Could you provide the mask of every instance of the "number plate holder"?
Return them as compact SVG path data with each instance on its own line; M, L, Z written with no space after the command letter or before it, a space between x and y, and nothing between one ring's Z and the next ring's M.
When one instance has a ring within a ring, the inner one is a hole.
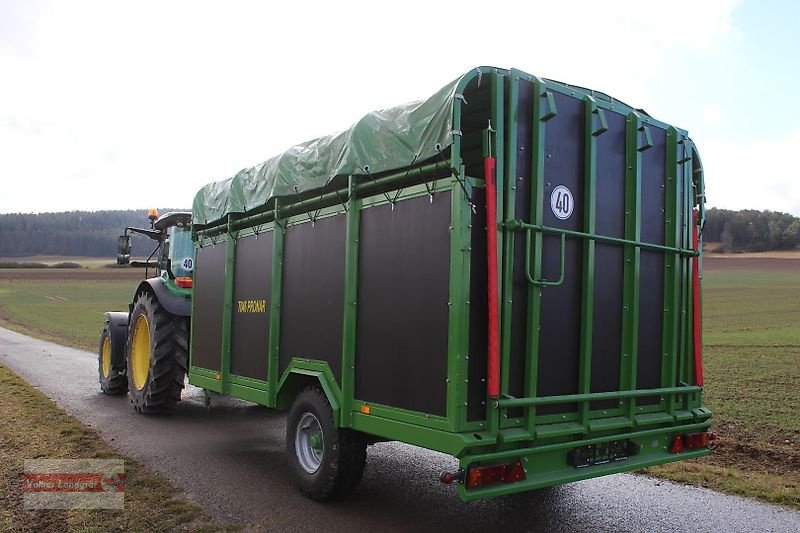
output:
M580 468L626 460L631 456L639 453L642 446L628 439L624 440L616 440L603 443L583 446L573 449L567 453L567 463L576 468Z

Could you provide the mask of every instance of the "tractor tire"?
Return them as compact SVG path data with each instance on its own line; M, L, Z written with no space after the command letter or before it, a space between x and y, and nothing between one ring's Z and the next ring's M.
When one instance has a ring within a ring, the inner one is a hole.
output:
M148 414L174 410L180 398L187 369L188 353L188 331L186 318L175 316L165 310L154 295L146 291L142 291L136 297L130 317L126 350L127 373L129 394L132 404L137 411Z
M125 370L125 361L124 354L120 353L114 353L115 347L124 347L124 342L123 338L117 339L116 336L123 337L121 333L115 333L115 329L107 321L100 336L98 360L99 381L102 392L109 395L121 395L127 393L128 389L128 383ZM118 352L122 352L121 348Z
M354 489L362 479L366 461L367 439L361 432L335 427L332 409L324 393L317 388L307 388L297 396L287 418L286 443L289 466L301 492L313 500L322 501L340 499Z

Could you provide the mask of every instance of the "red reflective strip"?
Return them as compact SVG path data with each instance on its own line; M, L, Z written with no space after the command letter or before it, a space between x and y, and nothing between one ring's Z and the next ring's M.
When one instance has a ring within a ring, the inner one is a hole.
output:
M699 257L695 256L693 259L693 329L694 351L694 364L696 384L702 387L704 382L703 376L702 355L701 320L700 286ZM693 210L693 248L699 251L699 245L698 222L699 214L698 210Z
M490 398L499 398L499 351L498 328L499 330L497 275L496 190L495 176L496 164L496 159L491 156L484 159L485 167L486 199L487 233L488 291L488 356L487 393Z

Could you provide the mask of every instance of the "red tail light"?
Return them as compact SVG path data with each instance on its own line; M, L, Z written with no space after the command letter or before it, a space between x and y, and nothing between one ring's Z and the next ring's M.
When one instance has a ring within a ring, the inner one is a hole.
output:
M192 288L193 284L193 282L192 278L188 277L177 277L175 280L176 285L180 288Z
M671 453L679 453L685 450L685 447L683 442L683 438L681 435L677 435L675 439L671 448Z
M526 479L526 474L520 459L518 457L515 462L511 464L506 464L479 466L470 468L467 473L467 488L476 488L501 483L511 483L524 480Z
M690 449L695 448L707 447L709 443L709 435L706 431L701 433L689 434L684 437L686 448Z
M709 446L710 441L716 439L716 434L708 432L700 432L691 434L677 435L670 450L673 453L679 453L686 450L707 447Z

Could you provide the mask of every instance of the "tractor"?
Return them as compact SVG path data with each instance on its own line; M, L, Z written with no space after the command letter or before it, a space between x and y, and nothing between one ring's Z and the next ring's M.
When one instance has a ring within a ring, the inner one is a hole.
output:
M105 394L118 395L128 393L135 410L145 413L154 413L172 410L180 399L187 370L194 252L191 230L192 215L188 212L171 212L159 216L156 210L149 210L150 229L127 227L118 240L117 263L121 265L145 266L145 278L138 286L127 312L106 312L99 344L99 378L101 389ZM156 241L156 247L145 262L131 261L131 234L140 234ZM149 276L151 266L155 269L154 276Z

